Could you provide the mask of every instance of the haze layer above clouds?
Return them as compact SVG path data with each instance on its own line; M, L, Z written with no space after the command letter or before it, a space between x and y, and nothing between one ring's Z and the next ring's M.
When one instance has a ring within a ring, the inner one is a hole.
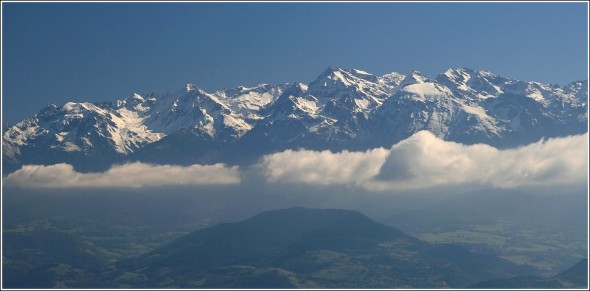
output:
M441 140L428 131L421 131L388 149L378 148L363 152L340 152L301 150L296 151L290 150L265 156L248 170L263 177L266 183L278 185L282 183L329 186L349 186L371 191L418 189L444 186L482 185L497 188L509 188L528 186L580 185L586 183L588 164L588 134L550 139L514 149L500 150L484 144L467 145ZM3 180L3 185L27 188L62 188L95 187L133 188L178 185L239 185L242 181L240 168L223 164L180 166L134 163L118 165L103 173L78 173L68 163L48 166L28 165L9 175Z

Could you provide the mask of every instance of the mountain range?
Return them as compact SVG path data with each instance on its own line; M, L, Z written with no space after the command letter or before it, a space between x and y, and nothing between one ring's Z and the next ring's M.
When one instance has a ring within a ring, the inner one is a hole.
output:
M450 69L432 79L414 71L406 75L394 73L377 76L361 70L329 67L309 84L298 83L273 85L263 84L251 88L241 87L209 93L190 83L180 91L162 95L134 93L126 99L113 102L76 103L70 102L60 106L50 104L34 116L4 129L2 143L5 174L25 164L71 163L77 170L88 171L108 169L113 163L131 161L187 165L197 163L248 163L264 154L287 149L342 150L364 150L381 146L388 147L421 130L428 130L440 138L466 144L483 143L502 148L519 146L545 138L584 133L588 130L588 80L572 82L563 86L514 80L485 71L466 69Z

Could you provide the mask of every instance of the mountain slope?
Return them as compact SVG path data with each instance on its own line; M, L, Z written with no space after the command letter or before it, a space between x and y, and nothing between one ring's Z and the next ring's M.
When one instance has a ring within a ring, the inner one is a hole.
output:
M412 238L395 229L375 222L360 213L348 210L292 208L265 212L241 222L224 224L197 231L140 257L118 263L106 276L114 286L134 287L217 288L239 287L243 288L314 287L343 288L460 287L489 278L506 277L516 274L528 274L531 270L492 256L475 254L457 246L436 246ZM119 279L125 275L136 279L132 282ZM449 257L449 249L462 255Z
M587 194L578 190L567 191L563 189L559 196L548 196L536 195L515 190L497 190L485 190L467 193L451 197L425 208L400 212L382 220L387 224L395 226L408 234L433 243L446 243L459 244L475 251L498 255L519 264L527 264L542 270L544 275L554 274L587 254L588 223L587 218Z
M546 278L531 276L522 276L506 279L500 279L490 280L474 284L468 287L472 288L499 289L512 288L533 289L548 288L553 288L584 289L588 288L588 259L585 258L566 270L554 276Z
M442 139L466 143L484 143L499 147L512 147L527 144L543 138L579 134L587 131L588 109L588 81L577 81L562 86L509 79L489 72L466 69L449 69L432 80L416 71L403 75L395 72L379 76L355 69L351 70L329 67L308 85L300 83L273 85L262 84L251 88L241 87L209 93L189 83L183 90L162 95L133 93L130 97L116 102L78 103L71 102L61 106L49 105L33 117L6 129L2 138L3 161L9 173L24 164L50 164L64 162L72 164L79 170L98 170L107 168L114 163L137 160L162 163L199 162L241 162L242 157L236 157L235 152L246 151L255 158L262 154L287 149L304 148L322 150L363 150L381 146L388 147L420 130L429 130Z
M95 275L105 263L100 257L101 250L90 243L82 241L71 235L58 231L45 229L36 231L26 230L4 232L3 237L3 265L4 288L57 288L74 285L82 280L88 284L101 284L93 279Z

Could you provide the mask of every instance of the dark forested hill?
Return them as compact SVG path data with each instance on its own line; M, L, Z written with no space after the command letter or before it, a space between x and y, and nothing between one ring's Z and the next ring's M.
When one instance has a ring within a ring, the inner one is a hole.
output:
M406 235L396 229L377 223L356 211L328 209L291 208L266 212L240 222L223 224L197 231L142 256L117 263L105 276L113 286L124 287L211 288L223 287L262 288L272 287L389 288L409 288L462 287L487 279L529 274L532 270L492 256L473 253L459 246L449 245L432 245Z

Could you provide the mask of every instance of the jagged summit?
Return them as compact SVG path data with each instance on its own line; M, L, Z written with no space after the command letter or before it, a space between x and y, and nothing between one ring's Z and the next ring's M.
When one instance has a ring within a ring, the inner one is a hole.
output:
M10 127L3 134L3 153L8 167L13 170L24 164L65 162L92 165L99 159L106 164L131 160L149 160L156 155L166 163L191 163L196 161L231 162L230 157L246 150L261 154L278 150L300 148L342 150L362 150L379 146L388 147L420 130L429 130L440 138L465 143L484 143L501 147L518 146L545 138L586 132L588 116L588 81L577 81L562 86L509 79L486 71L478 71L466 68L450 68L432 80L416 70L406 75L394 72L378 76L360 69L348 69L329 67L309 84L298 82L275 85L261 84L251 87L240 86L211 93L189 83L181 90L163 95L134 93L118 102L70 102L63 105L48 105L33 117ZM177 139L194 133L198 139Z
M336 97L335 95L343 91L353 90L352 88L355 84L354 80L355 78L349 71L339 68L329 67L313 81L309 85L309 93L320 97L329 98Z
M196 91L197 89L197 88L194 84L190 83L189 82L186 86L186 92Z
M396 89L398 90L410 85L426 83L429 79L418 71L414 70L409 74L404 76L404 77L399 84Z

